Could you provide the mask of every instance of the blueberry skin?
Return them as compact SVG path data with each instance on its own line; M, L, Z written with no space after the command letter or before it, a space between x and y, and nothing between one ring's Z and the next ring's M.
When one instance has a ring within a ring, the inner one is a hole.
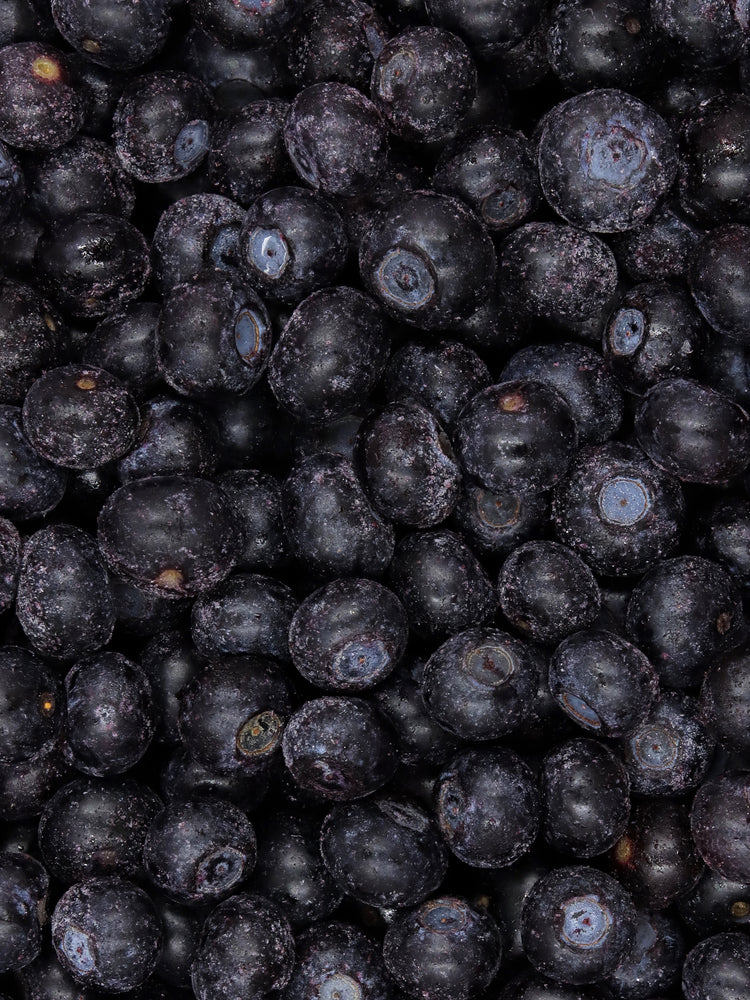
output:
M94 876L112 875L140 879L144 877L143 846L150 823L162 806L160 799L148 786L132 779L106 781L90 778L78 778L57 790L47 801L39 821L38 837L40 853L50 874L67 886Z
M301 0L274 0L265 7L254 0L244 0L236 4L227 0L189 0L189 11L194 22L225 45L236 49L259 47L283 33L288 24L301 12Z
M42 946L42 923L46 916L49 888L49 875L39 861L27 854L19 851L2 851L0 858L0 973L17 970L32 962L39 954Z
M530 970L525 970L511 978L500 995L501 1000L587 1000L589 993L585 994L575 986L554 982Z
M697 549L700 555L724 565L738 585L745 590L750 583L750 570L748 537L750 533L750 502L743 497L729 496L721 496L697 517ZM750 400L742 400L743 406Z
M576 96L554 107L546 117L539 141L538 164L542 189L551 207L567 221L588 231L607 233L631 229L648 217L671 185L677 172L677 154L673 137L666 122L643 102L619 89L600 89Z
M121 654L109 650L93 654L78 660L65 676L66 730L71 760L78 771L99 777L124 773L134 766L145 754L153 737L155 726L150 684L141 668Z
M233 893L251 874L256 859L256 839L253 826L242 811L230 803L216 799L170 803L152 819L143 844L144 864L150 879L156 887L178 903L194 906L217 902Z
M704 939L689 952L683 967L682 986L686 1000L734 1000L750 989L750 945L744 933L723 933Z
M78 319L99 318L123 308L127 303L140 297L146 286L151 270L149 247L142 233L122 217L97 212L89 212L68 218L63 218L52 224L37 244L35 262L41 285L61 310Z
M748 685L747 652L743 647L733 652L724 655L710 665L705 675L700 694L701 711L703 719L720 743L727 748L742 751L750 747L750 689Z
M329 916L341 902L344 894L339 891L323 861L320 849L320 821L308 815L277 810L271 813L264 822L259 818L257 859L250 887L275 902L284 912L293 928L297 929L323 920Z
M497 605L492 585L486 572L462 537L451 530L417 532L404 536L397 545L389 571L390 585L406 608L410 626L417 635L436 640L485 623L494 615Z
M152 72L133 79L126 87L117 105L113 120L113 141L118 158L126 171L141 182L152 184L178 180L193 172L207 155L210 145L210 130L213 111L207 90L199 80L187 74L167 72Z
M439 888L448 869L448 854L437 825L431 815L411 801L386 794L359 802L335 806L325 819L321 831L320 848L323 859L337 886L342 892L364 903L378 907L400 907L416 905Z
M707 780L698 790L693 800L690 817L690 828L694 844L705 862L711 869L726 878L743 883L750 883L750 848L744 831L746 820L746 799L750 785L750 773L746 771L735 771Z
M221 194L247 207L257 197L281 180L290 181L293 173L283 141L283 126L289 107L288 102L275 98L250 102L235 112L220 120L213 129L207 162L209 183Z
M541 191L531 145L522 133L510 130L485 128L476 130L453 141L441 154L433 175L433 187L439 192L461 198L475 210L490 232L498 233L515 228L537 209L541 199Z
M389 27L382 14L364 2L343 3L339 0L317 0L307 8L304 24L296 24L290 34L289 60L290 70L300 87L326 81L334 81L347 84L366 92L369 86L373 64L388 39Z
M178 716L179 708L178 696L181 690L201 669L203 661L194 648L190 638L181 628L161 630L153 636L143 649L140 656L140 664L151 684L156 729L154 738L159 742L169 744L179 744Z
M237 564L237 569L252 572L278 570L285 564L287 557L287 543L284 532L281 510L281 487L279 482L272 474L252 469L227 470L219 476L217 482L229 497L240 515L245 528L245 546Z
M605 745L595 740L578 738L561 743L545 757L540 779L540 787L543 804L543 836L552 849L577 858L589 858L602 854L611 848L625 831L630 813L629 776L620 758Z
M539 493L551 488L565 475L577 445L577 428L570 408L558 391L538 381L520 380L499 383L482 390L465 405L456 423L454 442L465 472L487 489L497 493L511 489L526 493Z
M633 804L627 830L614 846L611 853L612 870L638 904L651 909L662 910L694 887L704 870L701 857L697 850L695 837L691 838L691 827L686 806L672 799L643 799Z
M629 289L617 304L603 331L603 351L607 365L625 389L639 395L661 380L692 376L702 371L703 355L709 339L709 330L684 288L664 282L648 282Z
M495 493L464 477L460 495L452 516L451 521L468 540L474 550L482 555L504 557L519 545L543 533L549 519L549 496L545 493L517 493L512 490Z
M390 564L394 549L395 539L393 526L374 507L349 461L341 455L320 452L302 459L293 465L280 490L283 522L291 555L317 579L343 576L382 576Z
M506 736L518 730L530 717L540 674L539 656L533 647L497 629L483 627L470 629L452 636L432 654L425 665L421 682L422 694L427 711L446 730L463 740L486 740Z
M676 688L692 687L699 684L706 669L716 657L738 646L744 635L741 595L727 571L718 564L693 555L661 561L646 574L632 591L627 612L627 632L651 659L663 685Z
M288 630L288 648L295 667L310 683L327 690L340 691L362 691L377 685L396 668L404 654L408 638L408 623L405 610L396 596L380 583L366 579L346 578L334 581L305 598L295 612Z
M271 354L272 338L271 319L263 302L236 274L219 269L207 270L172 288L164 300L157 327L156 342L157 367L163 379L181 395L202 400L218 393L244 394L250 391L262 376Z
M122 310L109 315L100 321L88 337L81 353L81 359L84 364L103 369L126 385L138 401L153 394L159 380L154 348L159 309L158 303L138 301L127 304Z
M48 461L73 469L92 469L118 459L131 449L135 443L140 421L139 409L132 395L117 379L102 369L72 364L46 371L30 387L26 394L22 409L24 431L32 446Z
M180 802L193 799L212 798L230 802L249 813L256 812L265 801L270 786L271 774L270 759L254 769L242 769L223 774L208 769L193 757L186 748L178 746L172 749L161 770L159 780L160 792L165 802Z
M634 945L631 951L607 981L604 987L614 1000L643 1000L674 987L679 980L686 952L685 934L679 921L669 912L638 910Z
M26 180L17 159L6 144L0 142L0 223L14 229L23 208L26 196Z
M327 996L334 991L352 1000L390 1000L394 990L383 968L379 947L354 925L335 921L310 927L298 937L296 944L296 965L291 979L283 994L284 1000L301 1000L312 995Z
M250 654L273 658L282 662L289 662L287 635L298 603L291 589L279 580L259 574L235 573L208 593L200 596L194 602L191 614L191 633L197 652L208 659L224 654Z
M205 921L191 969L192 987L198 1000L257 1000L272 990L281 990L288 984L294 967L295 944L290 926L280 907L256 893L239 893L219 904Z
M639 448L617 442L609 442L599 446L582 448L572 462L568 477L555 490L552 497L552 522L557 538L580 554L596 573L620 577L640 574L677 548L685 520L685 500L678 480L659 469Z
M502 370L500 381L529 380L543 382L558 392L569 405L578 429L578 440L580 445L604 443L617 431L623 419L624 404L622 392L599 352L587 346L571 342L542 344L525 347L513 354Z
M165 476L137 480L115 491L102 508L98 522L98 540L101 553L111 569L151 593L169 597L195 596L210 589L230 574L244 543L243 529L227 495L211 481L189 476Z
M547 29L547 44L551 68L560 81L569 89L580 92L592 87L617 87L629 90L643 88L654 76L657 39L652 23L647 0L601 0L587 5L576 0L564 0L555 4Z
M659 467L688 483L719 485L743 472L750 463L750 418L745 410L730 398L695 381L686 379L667 379L656 384L647 392L636 414L635 431L639 445Z
M432 345L410 340L394 351L389 360L383 381L383 388L387 399L391 402L416 401L432 412L441 425L450 429L467 401L492 382L489 368L476 352L458 340L442 340Z
M431 191L414 191L398 195L385 207L374 215L360 243L359 264L361 278L366 288L395 319L426 330L448 329L459 320L467 319L483 301L494 282L496 268L494 248L485 228L472 212L458 200Z
M382 377L390 350L390 341L381 311L374 300L353 288L339 287L318 290L303 300L296 308L278 339L270 356L268 377L270 386L279 404L299 423L326 424L344 415L368 398Z
M636 281L679 280L686 274L694 251L703 236L702 230L680 212L678 206L667 201L656 208L652 214L635 228L612 236L609 241L615 255L619 268Z
M18 530L10 520L0 517L0 613L8 610L13 604L16 597L18 578L21 566L22 547L21 540Z
M206 911L200 908L189 908L175 903L163 896L154 897L154 903L161 921L163 930L162 946L155 972L148 984L163 983L181 990L190 989L190 966L199 938ZM164 985L165 1000L169 993ZM158 996L153 1000L162 1000Z
M111 637L115 622L115 608L108 577L101 555L93 538L81 529L65 524L53 524L34 533L25 543L17 594L16 611L21 627L34 648L43 655L56 660L68 660L102 648Z
M4 276L0 282L0 403L21 404L28 388L46 369L56 367L63 359L65 330L59 314L34 286Z
M541 0L516 0L486 4L473 0L469 3L456 3L451 0L430 0L426 5L430 21L462 37L478 52L484 57L501 58L521 43L532 32L540 17L543 7Z
M695 699L681 692L663 690L646 718L631 734L620 742L620 751L629 774L632 790L639 795L662 796L678 795L699 785L704 779L712 761L716 743L703 717L704 710Z
M0 51L0 140L20 149L47 150L59 147L74 137L83 124L85 112L85 100L80 88L75 85L67 56L52 46L36 40L5 45Z
M515 548L503 563L498 580L498 593L501 610L508 621L526 637L536 642L555 645L568 635L593 624L599 614L601 599L599 587L591 570L577 554L567 547L551 541L529 541Z
M685 8L672 0L651 0L651 11L654 22L667 44L668 51L678 57L681 64L703 68L718 68L734 61L740 54L746 39L747 21L745 11L730 4L714 4L705 0Z
M59 678L31 651L18 647L5 645L0 648L0 761L2 765L22 762L34 757L46 746L56 742L61 730L63 702Z
M346 801L363 797L378 789L392 777L398 765L398 754L394 744L391 727L369 702L359 698L327 696L307 701L291 715L282 739L284 760L295 782L304 790L316 792L328 799Z
M464 41L455 34L438 27L418 26L402 32L386 42L374 63L370 87L373 100L387 121L391 131L400 138L412 142L432 142L445 139L455 134L469 110L476 94L477 72L470 52Z
M79 985L107 991L124 993L141 985L156 967L162 938L161 924L153 903L145 892L130 881L114 876L86 880L71 887L60 898L52 915L52 940L59 961Z
M351 197L366 193L383 170L387 148L387 128L376 105L352 86L334 82L316 83L300 91L292 102L284 126L284 140L288 154L298 175L315 189L331 195Z
M632 732L647 716L658 691L657 673L643 652L624 638L606 630L588 629L574 634L559 644L550 661L548 682L550 690L562 710L582 728L609 737L623 736Z
M435 806L438 822L451 851L464 864L478 868L503 868L515 862L528 851L539 831L541 816L541 799L534 774L518 754L502 748L484 750L469 750L457 755L440 775L435 785Z
M104 9L94 8L78 0L55 0L51 5L51 12L58 30L70 45L95 63L116 70L127 70L143 65L159 52L165 43L170 23L167 0L153 0L134 6L126 0L116 0Z
M132 449L117 464L118 479L123 483L153 475L183 474L210 477L215 471L218 458L218 436L216 427L209 413L201 406L189 401L159 397L148 400L141 408L142 415L137 440Z
M460 742L446 731L426 710L418 670L411 671L408 666L402 665L373 696L380 711L391 724L395 732L400 758L404 765L442 765L458 748Z
M692 891L677 901L677 910L681 919L695 935L703 938L712 934L737 928L745 929L750 923L750 886L726 878L707 867L704 873Z
M187 281L203 271L215 268L225 271L235 268L238 262L238 239L244 215L242 207L226 196L201 193L186 196L175 201L161 214L154 233L153 243L154 271L162 292L166 294L175 286Z
M0 807L7 822L32 820L39 816L50 797L56 789L74 776L71 766L65 758L65 741L61 738L47 744L31 758L14 764L5 764L0 770Z
M607 310L617 288L618 273L614 254L604 241L591 233L556 222L527 222L508 235L500 246L498 275L500 292L509 302L512 309L531 319L540 319L581 336L581 330L592 323L597 327L593 339L598 339L601 327L598 319L603 310Z
M684 209L701 224L711 228L721 223L750 222L750 172L747 161L750 150L750 98L745 95L718 95L703 102L686 117L681 130L681 150L679 184L680 202ZM721 158L715 155L716 145L726 133L732 136L731 148Z
M630 951L635 938L637 915L628 893L610 875L582 865L555 869L538 880L527 895L522 911L522 939L527 958L538 971L557 980L575 985L600 982L610 975Z
M179 730L183 744L193 757L206 768L221 775L230 775L236 772L250 773L263 768L279 748L283 729L291 711L289 690L283 670L272 660L257 656L243 655L216 658L191 680L180 692Z
M409 401L401 403L391 403L373 412L360 426L355 447L355 465L369 499L382 516L401 525L426 528L439 524L451 513L456 502L461 481L461 473L448 437L433 415L418 403Z
M246 278L260 294L272 301L297 304L310 294L336 282L345 266L349 249L343 218L333 204L322 194L301 187L288 186L273 188L260 193L250 205L242 223L239 245L239 264Z
M697 246L692 257L688 274L691 291L700 311L711 326L719 333L743 344L748 342L746 319L750 295L750 226L730 223L716 227L706 234Z
M426 1000L466 1000L480 994L495 976L501 960L501 934L494 920L485 912L471 907L465 900L456 897L442 896L429 899L417 908L398 915L390 924L384 940L383 957L386 968L401 989L409 996Z
M252 393L241 397L234 393L223 393L214 395L207 401L219 428L220 458L220 469L227 469L260 465L272 472L286 471L291 452L291 422L278 405L264 378L254 385Z

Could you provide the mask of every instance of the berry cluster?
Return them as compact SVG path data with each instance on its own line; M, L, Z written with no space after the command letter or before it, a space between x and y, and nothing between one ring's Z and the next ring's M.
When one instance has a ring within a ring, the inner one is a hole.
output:
M750 14L744 0L249 0L1 0L0 14L0 1000L691 1000L749 1000L750 984Z

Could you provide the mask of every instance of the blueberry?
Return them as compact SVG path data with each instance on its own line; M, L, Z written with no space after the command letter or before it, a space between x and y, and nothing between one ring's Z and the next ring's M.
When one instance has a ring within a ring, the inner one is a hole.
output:
M750 849L743 831L746 821L746 806L750 777L746 771L725 773L704 782L698 790L693 801L690 818L690 825L693 841L702 858L711 869L726 878L745 883L750 882Z
M747 328L745 320L750 293L750 226L733 223L714 227L698 244L692 256L688 275L692 293L700 311L712 327L724 336L743 343L747 341Z
M39 955L42 945L42 924L46 918L46 908L49 890L49 875L37 859L19 851L2 851L0 855L0 972L22 969Z
M59 961L79 985L117 992L125 992L141 985L157 965L162 935L161 923L153 903L146 893L130 881L114 876L86 880L74 885L61 896L52 915L52 940Z
M313 994L324 1000L390 1000L392 987L383 967L379 949L372 940L353 925L336 921L318 924L302 933L296 941L296 965L291 979L283 994L285 1000L303 1000Z
M80 87L76 85L66 56L53 46L34 40L7 45L0 49L0 140L20 149L44 150L57 148L72 139L83 125L85 110L85 101Z
M739 933L723 933L707 938L697 944L688 954L683 969L682 984L685 1000L732 1000L750 987L750 950L746 935Z
M149 0L134 5L125 0L116 0L102 9L94 7L79 0L54 0L50 8L58 30L73 47L97 64L117 70L132 69L146 63L158 53L165 43L170 24L168 0Z
M547 117L540 136L538 160L542 189L552 208L568 222L593 232L618 232L632 228L649 216L671 185L677 170L677 155L673 138L665 121L642 101L621 90L601 89L576 96L554 107Z
M556 868L538 880L527 895L522 911L522 939L527 958L538 971L557 980L574 984L596 983L608 978L629 952L635 939L637 914L628 894L612 876L586 866Z
M360 0L344 3L339 0L317 0L307 8L304 24L296 24L291 34L289 57L290 68L299 85L304 86L327 81L344 83L365 91L369 85L373 64L387 41L389 32L382 13Z
M464 1000L479 995L494 977L500 963L501 953L501 934L494 920L485 912L472 908L464 899L448 896L438 896L427 900L418 907L396 917L387 931L383 948L383 957L387 970L402 990L410 996L433 1000Z

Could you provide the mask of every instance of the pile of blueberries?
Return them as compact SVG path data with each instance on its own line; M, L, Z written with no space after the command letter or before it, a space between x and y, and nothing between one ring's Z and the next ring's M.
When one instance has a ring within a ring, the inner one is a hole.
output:
M750 1000L750 9L744 0L84 0L1 0L0 30L0 1000L726 1000Z

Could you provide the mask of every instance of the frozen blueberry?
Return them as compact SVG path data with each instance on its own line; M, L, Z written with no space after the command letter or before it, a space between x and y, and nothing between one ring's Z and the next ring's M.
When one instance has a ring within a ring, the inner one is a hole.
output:
M151 821L161 807L160 799L148 786L132 779L106 781L90 778L78 778L59 789L50 797L40 817L38 834L40 853L49 872L66 886L93 876L116 875L132 878L142 878L145 874L143 858L143 845Z
M350 197L365 193L382 172L387 146L387 131L380 113L374 104L359 91L345 84L334 82L315 83L300 91L292 102L284 126L284 139L288 154L298 175L314 188L329 194Z
M373 216L360 244L359 255L360 274L365 287L399 320L427 330L448 328L458 320L467 319L481 303L494 283L495 271L495 255L491 241L484 227L474 214L457 199L425 190L399 194L387 206Z
M584 729L612 737L630 734L647 716L658 691L657 673L644 653L630 642L612 632L590 629L575 634L561 642L551 658L548 679L550 691L563 711Z
M218 657L192 678L179 693L179 730L184 746L200 764L219 775L262 770L280 745L282 732L291 710L288 685L281 667L272 660L256 656L245 655Z
M132 882L115 876L91 879L75 884L61 896L51 917L52 940L59 961L79 985L111 992L124 993L141 985L156 967L162 938L161 923L154 905L149 896Z
M237 564L237 569L248 571L276 571L286 562L287 544L281 514L281 489L278 481L272 474L252 469L236 469L224 472L218 478L218 483L229 497L240 514L245 527L245 546Z
M137 440L131 450L118 462L117 471L121 483L154 475L182 474L208 477L214 473L217 463L218 444L216 427L210 414L195 402L157 397L146 402L141 408L142 415Z
M23 149L44 150L57 148L72 139L83 125L85 110L85 101L81 87L76 85L67 57L54 46L35 40L14 43L0 48L0 139L12 146Z
M651 0L651 12L655 24L666 41L670 54L675 54L683 65L711 68L720 67L735 60L740 53L747 36L747 13L729 3L714 3L709 0L699 0L687 9L673 0ZM691 996L688 1000L698 1000Z
M541 818L541 799L533 772L517 753L496 747L488 750L468 750L456 756L441 774L435 786L436 815L444 836L453 854L471 867L497 869L511 864L528 851L538 832Z
M226 45L237 49L261 47L284 31L288 24L296 18L302 7L301 0L273 0L265 5L255 0L201 0L190 0L189 5L190 14L195 23Z
M62 523L42 528L27 539L24 549L17 594L16 611L21 627L34 648L43 655L59 660L68 660L101 648L110 640L115 622L115 607L107 573L95 540L82 529Z
M212 109L208 93L200 81L186 74L166 72L154 72L134 79L125 89L118 103L113 120L113 139L117 155L126 171L139 181L152 184L180 179L195 171L205 158L210 148Z
M145 64L160 51L165 42L170 24L168 0L141 0L136 4L123 0L112 0L105 5L91 5L82 0L52 0L51 9L57 28L68 43L95 63L115 70L128 70Z
M257 894L239 893L219 904L210 914L204 923L191 968L191 984L197 1000L257 1000L270 992L283 989L290 980L294 965L295 945L289 922L276 904Z
M398 754L394 744L391 727L369 702L359 698L327 696L308 701L293 713L283 734L283 751L285 763L295 781L301 788L318 793L328 799L347 801L365 796L381 787L393 776L398 764Z
M27 389L43 370L55 367L63 359L65 330L61 318L36 287L4 276L0 281L0 343L2 350L0 357L0 399L3 403L20 404Z
M177 199L161 214L154 233L153 245L155 274L164 293L204 271L214 268L225 271L235 268L238 262L238 241L244 213L240 205L228 198L217 194L200 193Z
M600 89L576 96L554 107L546 117L539 141L538 162L542 189L552 208L570 223L592 232L618 232L632 228L649 216L673 182L677 171L677 153L672 135L666 122L642 101L621 90Z
M131 449L135 442L140 420L137 404L127 389L114 377L102 369L79 365L68 365L45 372L32 384L25 397L22 411L24 431L31 444L48 461L73 469L92 469L119 458Z
M375 61L371 83L372 97L387 120L392 131L401 138L414 142L430 142L447 138L455 133L468 112L476 94L477 72L470 52L464 41L455 34L440 27L418 26L396 35L385 44Z
M537 970L547 976L566 983L579 984L600 982L609 976L629 953L635 939L637 915L628 893L610 876L585 865L555 869L538 880L527 895L522 911L522 938L526 957Z
M750 882L750 846L746 834L747 812L747 800L750 793L750 772L737 770L707 780L698 790L693 801L690 818L690 828L693 840L702 858L711 869L728 879L744 883Z
M554 492L552 503L553 525L558 539L579 553L597 573L616 576L628 576L641 573L660 559L677 549L685 519L685 501L678 481L657 467L637 448L618 442L610 442L600 446L582 448L573 460L569 475Z
M715 742L701 716L700 706L695 699L681 692L664 690L646 718L621 743L621 753L629 774L632 790L640 795L661 796L677 795L700 784L705 777L713 758Z
M380 309L374 300L354 288L338 287L317 290L298 305L275 344L269 363L269 383L278 403L300 423L326 424L346 414L356 405L366 400L382 377L390 349L390 341Z
M399 524L420 527L429 527L440 523L450 514L456 502L461 481L461 473L448 436L432 414L416 402L407 401L402 403L391 403L371 414L363 423L358 433L355 455L365 490L375 508L385 517Z
M750 886L724 877L708 867L694 889L677 901L677 910L681 918L692 932L701 937L714 933L747 927L750 922Z
M33 757L46 746L56 742L61 728L63 706L59 679L32 651L13 646L2 646L0 650L0 761L2 765L24 761Z
M441 896L429 899L417 908L398 915L390 924L384 940L383 957L387 970L406 995L424 1000L465 1000L480 995L495 976L501 960L501 935L496 923L486 912L474 908L461 897Z
M239 264L248 281L264 296L273 301L297 303L313 292L334 283L344 268L349 250L343 218L331 202L322 194L300 187L287 186L264 190L250 205L243 221L239 242Z
M194 596L211 588L229 575L244 545L244 529L228 496L217 486L208 480L186 476L166 476L136 480L115 491L108 499L99 516L98 539L101 552L111 569L152 593L173 597Z
M516 493L513 489L494 493L465 477L452 519L478 553L488 555L505 556L519 545L543 533L547 524L549 512L549 499L546 493Z
M82 361L87 365L103 369L126 385L137 400L148 397L156 387L158 380L154 347L159 305L154 302L135 301L125 305L123 309L107 316L96 325L87 339L81 353Z
M22 851L1 851L0 856L0 973L21 969L35 959L39 955L42 945L42 925L46 920L46 909L49 891L49 876L40 862Z
M244 813L231 803L216 798L183 802L173 802L153 817L144 841L143 851L144 863L149 877L156 887L177 902L194 906L217 902L233 893L240 884L248 878L255 864L256 842L254 829Z
M642 1000L670 990L679 980L686 951L685 933L679 921L670 912L638 910L635 940L631 951L606 982L605 986L614 1000Z
M390 1000L394 990L383 967L379 946L354 925L337 922L318 924L302 933L296 941L296 961L294 973L283 994L284 1000L303 1000L312 995L327 997L335 993L353 1000Z
M748 342L747 312L750 297L750 226L735 223L718 226L710 231L698 244L692 255L688 274L691 290L699 309L708 322L718 333L744 344Z
M388 38L388 27L381 12L360 0L345 3L340 0L317 0L307 7L304 20L296 24L291 33L289 56L290 69L298 83L303 86L326 81L338 81L366 91L369 85L374 60L378 57Z
M539 658L533 647L497 629L484 627L471 629L452 636L431 655L424 667L421 685L424 702L430 715L445 729L463 740L485 740L505 736L519 729L531 714L540 672Z
M610 849L625 831L630 813L629 778L621 759L605 745L592 739L577 738L558 745L545 758L540 779L543 808L543 835L548 844L558 852L578 858L595 857Z
M534 380L519 380L499 383L482 390L467 403L457 419L454 440L464 470L485 488L495 492L513 489L525 493L537 493L549 489L565 475L577 445L577 428L569 405L556 389Z
M323 859L337 886L342 892L370 905L378 907L400 907L416 905L439 888L448 868L448 855L438 827L431 815L411 801L387 795L382 795L359 802L336 805L326 818L321 831L320 848Z

